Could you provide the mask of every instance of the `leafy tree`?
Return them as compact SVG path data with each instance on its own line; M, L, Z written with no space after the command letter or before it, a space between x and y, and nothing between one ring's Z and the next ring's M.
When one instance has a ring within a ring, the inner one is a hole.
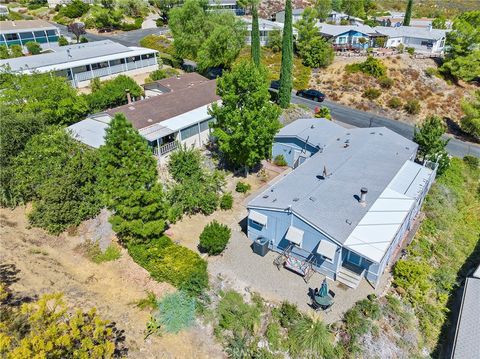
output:
M169 173L175 181L181 182L197 175L202 172L201 154L197 149L187 148L184 146L173 152L172 153L169 159L168 166Z
M407 6L404 18L403 25L404 26L410 26L411 16L412 16L413 4L413 0L408 0Z
M231 13L225 12L214 12L208 11L205 3L199 0L187 0L183 6L174 8L170 12L169 26L173 34L175 51L177 56L181 58L186 58L197 61L200 69L204 70L209 67L216 66L220 66L229 67L238 55L244 43L246 34L245 29L245 24Z
M365 11L364 4L364 0L343 0L342 3L342 11L351 16L363 18L366 16Z
M86 3L80 0L73 0L72 2L65 6L60 9L59 14L59 15L67 17L71 19L78 18L79 18L88 12L90 8L90 6Z
M314 68L326 67L332 63L334 59L334 51L332 45L324 39L319 36L315 36L312 40L302 46L301 55L304 65Z
M62 294L45 294L36 301L30 303L26 303L19 307L7 302L1 305L2 313L0 320L0 337L2 341L0 352L5 358L112 358L116 350L122 350L120 341L117 341L118 332L113 325L98 316L95 309L85 312L77 308L74 313L70 315Z
M290 105L291 93L293 85L292 82L293 78L292 74L293 68L293 40L292 17L292 7L291 0L286 0L285 11L285 20L282 39L282 57L280 74L279 103L280 107L286 108Z
M95 28L99 30L109 30L114 29L119 27L123 18L123 14L121 10L117 9L110 10L105 8L97 7L93 7L91 13L91 21Z
M329 16L332 10L332 0L317 0L315 4L315 7L318 19L321 21L325 21Z
M143 0L117 0L117 4L120 9L127 15L135 18L145 16L148 12L148 3Z
M166 226L165 220L167 216L167 207L162 188L158 180L156 162L146 142L123 114L116 114L107 128L104 146L100 147L99 152L98 180L103 196L103 201L114 213L110 218L113 228L125 242L133 240L144 241L160 237Z
M164 23L168 23L169 17L169 13L171 9L183 3L183 1L181 0L152 0L151 3L158 8L160 12L160 16L163 22Z
M332 8L334 11L341 12L342 10L343 1L341 0L332 0Z
M34 41L30 41L25 44L25 45L30 55L35 55L39 54L42 50L41 46L36 42Z
M251 41L252 61L258 66L260 66L260 56L261 58L260 49L260 37L259 22L258 15L257 0L253 0L251 5L252 11L252 20Z
M7 46L5 45L0 45L0 59L8 59L10 56L10 54Z
M301 52L302 47L306 45L318 35L318 29L316 26L317 19L316 16L316 11L312 8L306 8L303 13L301 19L297 21L294 25L298 32L297 39L297 46Z
M0 85L0 106L6 106L18 113L26 112L43 117L47 124L71 124L83 119L88 111L88 105L84 98L78 95L76 90L69 84L65 78L57 76L52 76L48 73L38 73L30 75L24 74L7 77L9 79Z
M281 51L282 47L282 32L279 30L274 30L269 32L266 47L271 49L274 53Z
M480 10L477 10L463 13L453 21L453 31L447 33L446 48L446 58L444 63L440 69L456 77L467 81L471 81L480 76Z
M97 160L95 152L71 138L64 128L58 127L51 127L44 132L33 136L27 143L22 152L12 161L13 173L12 183L13 203L25 203L33 199L33 208L29 215L30 222L34 225L47 229L51 233L58 234L71 225L78 225L82 221L97 215L101 207L96 192L96 170Z
M102 111L106 109L122 105L127 103L127 98L126 91L128 90L132 97L140 97L143 92L141 87L131 78L125 75L119 75L113 79L102 82L99 80L92 81L92 93L86 96L87 101L92 112Z
M472 101L468 101L464 100L462 103L462 109L465 115L461 120L461 126L463 130L478 139L480 139L480 90L476 90L473 95L474 97Z
M200 236L199 247L200 250L209 254L210 255L217 255L223 252L229 240L231 235L231 231L229 227L218 222L215 220L206 225Z
M269 157L274 136L280 127L278 119L280 111L276 105L270 103L269 87L266 70L243 60L229 72L225 73L217 82L217 91L222 100L222 105L213 104L210 113L217 120L213 125L213 134L216 138L219 148L227 162L234 166L243 166L247 172L248 168L258 164L261 160Z
M432 22L432 28L437 29L446 29L447 27L446 20L445 16L441 15L438 15Z
M444 140L442 137L445 132L445 126L441 118L437 116L429 116L424 120L420 126L415 128L413 140L419 145L418 156L422 161L428 160L434 162L439 162L438 172L441 173L448 167L449 163L448 155L445 148L449 141L448 139Z
M85 24L80 22L76 22L69 24L67 28L69 32L73 33L74 34L76 38L76 42L79 43L80 41L80 37L85 34L86 34L85 28Z

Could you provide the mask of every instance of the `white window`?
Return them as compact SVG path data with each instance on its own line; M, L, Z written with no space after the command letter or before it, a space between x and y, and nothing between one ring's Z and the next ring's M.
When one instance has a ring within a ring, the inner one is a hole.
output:
M181 140L183 140L187 139L196 135L198 135L198 126L199 125L195 124L193 125L181 130Z

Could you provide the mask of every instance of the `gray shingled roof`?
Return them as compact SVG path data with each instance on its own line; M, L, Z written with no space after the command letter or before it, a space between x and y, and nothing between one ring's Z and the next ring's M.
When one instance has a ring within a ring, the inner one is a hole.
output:
M387 129L383 128L370 128L340 129L341 135L328 142L322 153L315 154L292 172L260 194L249 203L247 207L287 210L290 205L292 211L321 230L339 243L344 243L353 230L401 168L416 152L417 144ZM359 205L355 196L360 194L361 187L368 187L367 203L365 207ZM331 131L329 122L323 122L318 120L319 131L324 127L326 131ZM321 179L325 167L328 175L326 179Z
M432 29L417 27L409 26L391 27L377 26L373 28L377 33L391 37L410 37L433 40L438 40L446 36L448 30L438 29Z
M465 359L480 358L480 278L471 277L466 280L461 307L458 320L454 346L452 355L452 359Z

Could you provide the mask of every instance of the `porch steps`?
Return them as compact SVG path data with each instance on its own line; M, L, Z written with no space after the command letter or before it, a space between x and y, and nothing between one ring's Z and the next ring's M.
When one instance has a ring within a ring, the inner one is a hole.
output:
M336 276L336 280L340 282L353 289L356 289L360 283L361 279L362 279L362 275L356 273L342 266Z

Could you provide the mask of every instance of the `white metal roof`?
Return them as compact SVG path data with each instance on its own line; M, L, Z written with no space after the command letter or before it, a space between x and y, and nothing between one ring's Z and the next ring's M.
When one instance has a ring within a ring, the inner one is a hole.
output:
M94 148L98 148L103 145L105 141L104 138L108 124L108 122L104 122L96 120L89 118L87 118L68 127L68 131L69 129L73 138L89 146Z
M211 106L208 104L182 114L161 122L161 125L172 130L172 132L177 131L212 117L208 112L208 108Z
M285 234L285 239L292 243L297 244L295 245L301 246L303 239L304 231L293 226L290 226L287 231L286 236Z
M391 181L387 187L375 201L369 210L360 221L344 243L346 247L368 259L373 261L379 263L382 259L403 223L423 188L428 182L433 171L429 169L411 161L406 161L398 173Z
M82 44L78 44L56 48L55 52L4 60L0 60L0 66L8 65L11 71L26 73L56 71L68 69L106 61L149 54L158 53L158 51L146 48L138 47L128 47L109 40L103 40Z
M264 227L267 223L268 219L268 217L258 212L251 210L249 212L249 219L253 221L262 224Z
M338 247L333 243L329 241L325 240L321 240L317 248L317 253L331 260L335 259L335 254Z

